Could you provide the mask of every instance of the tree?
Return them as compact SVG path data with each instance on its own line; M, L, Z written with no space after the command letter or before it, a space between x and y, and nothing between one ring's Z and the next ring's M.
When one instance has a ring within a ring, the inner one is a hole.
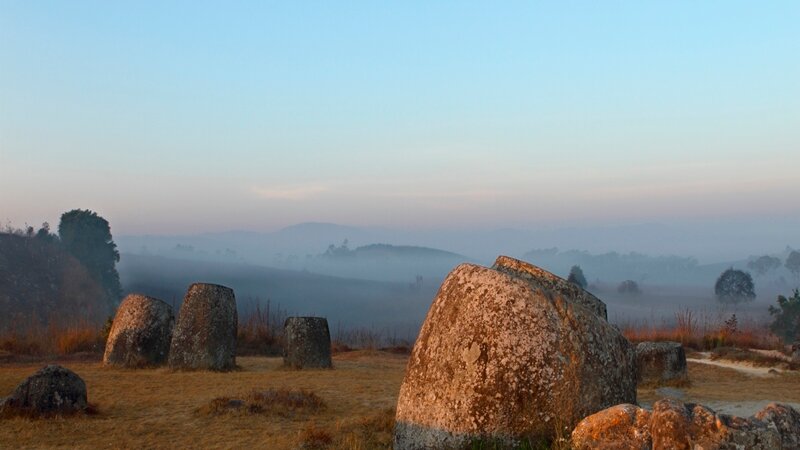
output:
M723 272L716 281L715 288L715 293L719 301L725 303L738 303L744 301L751 301L756 297L752 277L749 273L739 270L734 269L731 267Z
M111 301L115 304L121 297L122 291L117 270L115 264L121 258L112 237L108 221L91 211L77 209L64 213L61 217L58 229L58 233L64 248L83 264L92 276L102 285Z
M785 343L792 343L800 340L800 290L795 289L792 297L787 297L779 295L777 300L778 306L777 308L771 305L769 307L770 315L775 317L769 329L776 335L782 338Z
M582 270L579 265L575 265L571 267L569 275L567 281L577 285L582 288L586 288L587 284L588 284L586 279Z
M779 268L781 264L780 258L765 255L753 260L752 260L747 263L747 267L752 270L758 275L761 276L772 270Z
M797 277L800 277L800 252L793 250L788 256L785 262L785 267Z
M632 280L625 280L619 284L617 290L620 294L624 294L637 295L641 293L641 291L638 285L639 284Z
M57 240L57 236L50 232L50 226L48 222L44 222L39 230L35 233L35 238L48 242L53 242Z

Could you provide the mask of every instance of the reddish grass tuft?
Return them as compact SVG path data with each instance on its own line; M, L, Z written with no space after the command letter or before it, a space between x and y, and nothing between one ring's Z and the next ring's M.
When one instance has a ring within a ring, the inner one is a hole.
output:
M304 449L324 449L329 447L333 442L333 437L330 432L322 428L319 428L314 422L310 422L300 434L300 447Z
M673 321L626 323L621 326L622 331L626 338L634 343L649 341L672 341L679 342L686 347L698 350L711 350L721 347L731 347L765 349L784 349L781 340L770 331L767 324L754 320L739 320L734 316L713 318L706 315L699 317L691 310L685 309L676 313Z
M323 399L312 391L304 389L295 390L270 388L266 390L255 390L246 395L242 400L225 396L216 398L198 409L197 412L204 415L216 415L228 413L241 414L253 414L276 415L284 417L291 417L303 413L314 413L326 407Z

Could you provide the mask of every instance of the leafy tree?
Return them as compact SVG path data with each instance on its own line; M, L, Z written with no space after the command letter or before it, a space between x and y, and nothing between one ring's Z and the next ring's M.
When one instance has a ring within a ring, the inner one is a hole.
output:
M793 250L788 256L785 262L785 267L797 277L800 277L800 252Z
M91 211L77 209L64 213L61 217L58 230L60 239L65 249L79 260L87 269L92 276L101 283L111 301L115 303L120 299L122 292L118 274L115 265L119 260L120 256L112 237L108 221Z
M56 241L58 237L50 232L50 226L48 222L44 222L39 230L35 233L35 238L48 242L52 242Z
M618 285L617 291L622 294L626 294L637 295L641 293L641 291L638 285L639 284L632 280L625 280Z
M582 288L586 288L587 284L588 284L586 279L582 270L579 265L575 265L571 267L569 275L567 281L577 285Z
M758 275L761 276L772 270L779 268L781 264L780 258L769 256L770 255L765 255L753 260L748 262L747 267L752 270Z
M723 272L716 281L715 288L715 293L719 301L725 303L738 303L744 301L751 301L756 297L752 277L749 273L739 270L734 269L731 267Z
M774 320L770 326L770 330L778 336L782 338L785 343L791 343L800 340L800 290L795 289L792 297L787 298L779 294L777 301L778 307L770 305L769 310L771 316L774 316Z

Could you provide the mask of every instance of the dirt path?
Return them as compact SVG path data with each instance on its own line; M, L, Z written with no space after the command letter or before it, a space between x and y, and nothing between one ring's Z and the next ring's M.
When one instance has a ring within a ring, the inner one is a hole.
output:
M773 376L775 372L771 373L770 371L774 371L780 373L784 371L776 367L758 367L745 363L738 362L703 359L687 358L687 362L691 362L700 364L704 364L731 369L752 376L764 377Z

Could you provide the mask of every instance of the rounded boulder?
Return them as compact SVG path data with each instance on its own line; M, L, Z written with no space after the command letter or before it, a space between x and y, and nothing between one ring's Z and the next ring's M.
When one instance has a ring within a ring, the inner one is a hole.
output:
M319 317L290 317L285 320L284 332L286 343L284 362L286 366L296 369L311 368L332 368L330 334L327 319Z
M172 307L159 299L138 294L131 294L125 298L118 309L108 336L103 361L105 365L110 365L135 368L142 367L157 366L167 362L175 319Z
M171 368L189 370L214 370L219 371L235 369L236 345L238 320L235 297L232 289L219 285L203 283L195 283L190 286L182 304L173 333L168 361Z
M67 415L85 412L88 406L87 397L87 391L85 383L76 373L59 365L48 365L23 381L0 405L0 415L20 415L37 417L42 416Z
M543 288L553 280L540 281L535 274L536 267L520 261L515 263L525 270L491 269L471 264L463 264L454 269L444 281L429 311L411 354L397 404L394 449L457 448L468 446L476 440L513 446L524 440L545 441L554 438L562 428L570 428L586 416L616 404L636 402L636 373L634 351L629 342L594 309L585 306L562 291Z

